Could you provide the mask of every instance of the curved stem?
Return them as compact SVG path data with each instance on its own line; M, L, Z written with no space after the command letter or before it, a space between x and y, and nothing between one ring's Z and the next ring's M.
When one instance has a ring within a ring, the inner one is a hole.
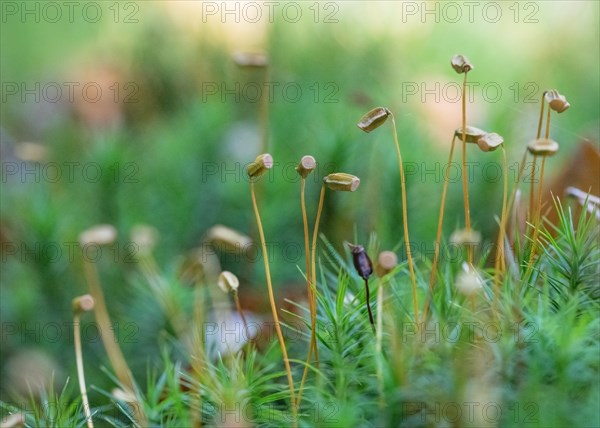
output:
M303 223L305 250L306 271L305 272L307 291L307 295L309 307L311 324L311 333L305 368L304 369L298 393L297 402L297 407L300 407L304 384L308 373L308 369L311 359L314 346L313 342L316 342L315 331L316 315L314 311L311 282L310 265L310 249L308 227L308 223L306 211L305 196L305 185L306 181L304 177L301 177L301 207Z
M304 383L306 379L311 355L311 350L314 350L315 354L315 365L318 369L319 365L318 349L316 339L316 331L317 327L316 314L316 246L319 226L324 200L326 188L324 183L321 188L320 196L313 233L311 253L311 266L310 270L311 276L310 285L310 297L311 301L310 305L312 309L311 314L311 324L312 324L310 341L308 354L306 363L301 382L297 403L297 407L300 407ZM305 229L305 234L307 233L307 229Z
M528 151L529 150L525 149L518 173L515 186L511 195L507 209L509 213L512 209L513 205L516 195L525 167ZM537 136L536 138L540 139L541 133L542 125L544 109L544 104L545 96L546 92L544 91L542 95L541 104L540 114L538 123Z
M430 304L433 297L433 290L436 284L437 272L437 265L439 257L444 214L445 210L445 204L449 180L448 179L448 170L452 161L456 137L454 136L451 143L450 152L444 175L444 182L442 194L436 239L434 249L434 255L429 283L429 293L424 308L422 318L425 323L427 320L427 316Z
M464 202L465 220L465 226L467 234L469 234L471 230L470 211L468 189L468 183L466 169L466 85L468 72L464 72L464 77L462 95L461 99L462 103L462 133L461 137L462 145L462 178ZM473 249L470 244L467 248L468 263L471 267L473 260Z
M545 104L545 97L546 91L544 91L542 95L541 101L541 105L539 118L537 132L537 137L535 138L540 138L541 134L542 124L543 120L543 116Z
M205 361L205 347L203 330L204 312L204 294L205 288L200 286L204 283L204 279L196 279L193 290L193 298L192 335L189 341L193 349L189 350L191 368L195 379L199 379L204 369ZM190 392L196 404L191 412L190 421L190 425L195 428L201 426L201 410L203 405L203 401L200 382Z
M316 341L316 332L317 328L316 315L317 306L316 301L316 289L317 285L316 276L316 250L318 231L324 200L326 188L325 184L323 183L321 190L316 218L313 232L311 252L311 281L313 304L314 327L312 331L313 349L315 353L315 364L318 369L319 365L318 348Z
M84 374L80 328L80 315L76 313L73 318L74 338L74 343L76 358L77 371L80 391L82 398L82 402L87 423L88 428L94 428L87 393Z
M530 195L529 214L530 218L533 218L534 211L535 191L535 179L537 155L533 155L532 173L532 177L530 187ZM536 140L541 137L541 133L543 120L543 116L545 104L544 100L546 92L543 92L541 102L540 114L538 124ZM550 112L550 107L547 111Z
M308 371L308 365L310 364L310 360L312 355L312 335L311 338L311 343L309 343L309 347L306 364L303 373L299 389L296 404L296 408L300 408L303 391L304 385L307 377Z
M541 212L542 190L544 171L546 156L543 154L540 175L540 183L538 189L538 199L536 213L534 223L534 227L532 240L531 249L529 260L524 278L528 279L532 272L534 259L536 254L537 246L537 242L539 235L540 226L541 220Z
M235 304L237 310L243 323L247 341L251 343L251 339L247 321L241 306L238 293L237 290L232 290L233 297Z
M525 149L519 168L515 184L508 203L507 210L509 212L511 211L515 200L517 191L522 178L525 166L527 159L528 151L529 150Z
M306 210L305 195L305 187L306 181L303 176L301 179L301 206L303 225L304 238L305 250L305 273L306 279L307 293L309 301L309 308L312 316L313 307L312 306L312 291L311 286L310 263L310 249L309 236L307 214Z
M500 243L500 252L501 272L504 273L506 269L506 265L504 249L505 241L507 216L508 216L507 202L508 190L508 167L506 150L504 145L502 145L503 164L504 170L504 180L502 213L501 218L500 230L501 236Z
M92 296L95 302L94 312L97 323L101 333L101 338L109 359L117 377L123 388L135 396L135 382L114 333L105 300L96 266L90 261L84 258L84 274ZM140 404L137 401L134 407L135 417L142 426L146 425L146 419Z
M269 297L272 313L278 338L282 352L288 380L290 392L293 414L294 412L294 420L296 423L297 409L295 405L295 399L294 384L289 361L284 339L282 333L276 306L272 287L268 256L262 224L256 200L254 181L250 181L251 196L255 215L259 232L263 257Z
M550 138L549 137L550 125L551 114L551 110L552 109L548 108L546 121L545 138L546 139Z
M530 219L533 219L534 212L535 190L535 179L537 164L537 156L533 154L532 171L532 175L530 183L530 193L529 210L528 215Z
M505 262L504 245L506 230L507 206L508 178L508 171L506 151L503 144L501 147L503 157L504 181L503 196L502 211L500 223L500 227L497 246L497 254L495 266L494 284L495 286L495 303L496 305L499 297L500 281L506 269Z
M374 333L376 333L376 331L373 314L372 313L370 305L370 294L368 282L368 279L364 278L366 293L366 303L368 311L369 319L373 332Z
M409 268L413 295L413 301L415 321L418 326L419 324L419 310L416 281L412 256L411 251L408 224L407 206L406 197L406 188L404 171L400 148L398 140L395 120L394 115L390 113L392 122L394 139L400 172L401 189L402 197L403 223L408 264Z
M542 191L544 170L546 155L542 155L542 164L540 174L540 181L538 189L538 199L536 213L535 217L533 219L533 224L534 226L532 244L530 255L525 277L528 278L533 268L533 261L537 247L537 242L541 220ZM545 139L549 138L551 114L551 109L548 107L546 122Z

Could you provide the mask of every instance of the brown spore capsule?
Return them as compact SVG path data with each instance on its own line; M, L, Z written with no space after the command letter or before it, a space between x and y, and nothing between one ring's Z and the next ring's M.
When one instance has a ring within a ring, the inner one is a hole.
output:
M383 107L377 107L364 114L357 124L360 129L368 133L377 128L381 126L387 119L391 113L387 108Z

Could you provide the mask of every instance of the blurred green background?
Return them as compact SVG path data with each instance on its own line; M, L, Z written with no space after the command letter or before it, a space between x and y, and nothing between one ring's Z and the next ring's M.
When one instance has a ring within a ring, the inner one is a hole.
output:
M237 51L266 52L270 61L268 81L273 83L273 100L269 102L268 149L278 164L258 189L267 239L274 246L273 273L276 287L302 287L303 246L298 183L292 168L302 155L313 154L321 166L307 186L310 219L314 218L321 176L338 170L358 175L363 182L355 194L327 194L321 231L339 251L344 240L365 242L375 232L383 248L402 250L400 186L389 124L367 136L356 127L359 117L374 106L388 106L395 114L407 173L409 224L416 253L432 252L442 183L441 166L446 160L452 132L460 125L460 103L456 90L462 78L450 68L450 57L462 52L476 65L468 80L474 84L468 110L468 123L504 135L511 167L511 188L526 143L535 136L541 93L554 87L567 96L572 108L552 121L551 136L562 148L547 164L550 178L566 164L579 143L586 139L597 145L599 138L599 5L591 1L515 2L478 2L471 10L464 3L426 2L276 2L271 23L264 3L228 3L229 13L222 16L222 2L147 2L80 2L69 19L68 7L59 1L61 19L43 2L27 3L32 13L23 15L24 2L2 2L0 65L2 85L1 123L2 187L1 203L2 261L0 310L2 324L1 377L7 380L24 351L41 349L61 380L75 371L69 323L71 298L86 291L79 252L67 252L82 230L99 223L113 224L120 232L116 249L98 262L113 319L122 324L137 323L135 339L122 345L135 371L144 372L149 359L156 358L155 341L164 321L152 300L140 298L140 283L134 260L126 256L131 227L142 222L154 226L161 236L155 253L160 267L174 278L185 254L199 244L206 229L220 223L252 236L256 234L244 166L260 153L259 102L253 102L256 85L264 89L262 70L237 67L231 57ZM469 161L476 162L470 187L473 224L490 240L501 205L500 153L482 153L470 146ZM249 294L264 295L262 265L231 256L221 258L223 267L238 273ZM463 225L461 182L457 179L449 188L445 233ZM98 366L106 363L100 341L86 350L91 383L107 383ZM49 341L48 323L60 323L60 337ZM92 101L97 86L103 91L97 102ZM56 164L63 176L53 180ZM75 84L72 100L67 89ZM258 9L263 18L253 22ZM9 388L3 381L3 399ZM56 86L63 91L56 101Z

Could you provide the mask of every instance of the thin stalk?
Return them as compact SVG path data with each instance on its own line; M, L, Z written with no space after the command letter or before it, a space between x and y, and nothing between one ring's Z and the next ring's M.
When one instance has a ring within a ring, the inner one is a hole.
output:
M309 302L309 307L311 314L311 323L314 309L312 306L312 295L310 267L310 247L308 225L305 198L305 187L306 181L304 177L301 177L301 206L303 225L304 238L305 250L305 273L307 290L307 294ZM312 326L314 329L314 324Z
M444 182L439 216L438 219L438 225L436 239L434 249L434 255L430 277L429 286L429 293L424 308L422 318L424 323L427 321L427 316L431 300L433 297L433 290L436 284L437 272L437 266L439 257L444 214L445 210L445 204L449 180L448 179L448 169L452 161L456 137L454 136L452 140L448 161L446 165L446 171L444 175Z
M529 215L531 219L534 212L535 188L535 175L537 164L537 156L533 154L532 175L532 179L530 185L530 196ZM541 135L541 131L542 127L545 102L544 103L545 91L542 95L540 113L537 130L536 139L539 139ZM547 111L550 112L550 107Z
M537 155L533 155L532 170L532 175L530 183L530 195L529 208L528 215L530 219L533 219L534 212L535 190L535 179L537 164Z
M529 150L525 149L522 160L520 164L515 186L512 193L508 206L507 211L511 211L513 206L516 195L525 167L528 151ZM538 123L537 138L539 139L541 135L542 123L543 121L544 103L546 91L542 94L540 115ZM533 171L535 172L535 168Z
M306 211L305 196L305 178L301 176L301 207L303 223L305 250L306 271L305 273L308 299L311 323L311 333L306 363L301 381L300 387L298 392L297 407L300 407L302 395L303 387L308 373L308 369L312 355L313 348L316 348L316 337L315 333L316 315L313 303L313 294L311 285L310 262L310 249L309 242L308 223Z
M74 345L75 349L77 370L80 392L81 393L83 406L88 428L94 428L90 407L87 394L84 372L80 328L80 313L75 313L73 318L74 338Z
M371 309L370 302L370 293L369 288L368 279L364 278L366 293L366 304L368 311L369 319L374 335L376 331L374 319Z
M495 272L494 279L495 301L496 305L499 297L500 281L506 269L504 249L504 244L506 231L507 211L508 176L508 169L506 151L503 143L502 145L503 165L504 182L503 195L502 211L500 223L500 227L498 239L497 250L498 253L496 259Z
M506 269L506 264L504 250L506 230L506 225L508 213L507 205L508 187L508 166L506 150L503 144L501 148L502 150L503 160L504 174L503 203L502 208L500 238L500 254L501 272L504 273Z
M395 314L391 312L389 322L390 332L389 336L390 340L390 346L392 350L391 357L393 360L390 365L391 365L393 376L394 374L396 384L403 388L407 382L408 367L407 369L405 354L409 348L402 343L400 339L403 335L398 328L399 322Z
M315 326L313 330L316 334L317 325L316 318L316 288L317 284L316 277L316 249L319 225L323 206L326 188L325 184L323 183L320 194L318 208L313 233L311 251L311 282L313 303L313 307L315 315ZM318 369L319 366L318 349L315 336L314 340L315 364Z
M509 200L507 209L509 212L512 210L518 188L521 181L527 159L528 151L529 150L525 149L519 168L514 187Z
M251 340L247 321L241 306L238 293L237 290L232 290L232 293L236 308L240 317L241 318L243 323L246 336L248 342L251 342Z
M543 120L543 116L545 104L545 99L546 91L544 91L542 95L541 102L540 116L539 117L537 132L537 137L535 137L540 139Z
M134 384L132 376L128 366L114 335L104 297L95 265L88 260L84 260L84 273L92 296L95 302L94 310L96 319L101 331L101 337L110 361L121 384L131 392L134 392Z
M383 309L384 291L383 289L384 281L380 279L378 280L377 303L377 308L376 321L377 325L376 332L376 347L377 369L377 375L379 390L379 407L383 408L385 404L384 395L384 383L382 361L383 357L382 352Z
M282 353L287 374L291 398L292 408L294 416L294 423L296 426L297 420L297 409L295 405L295 399L294 384L287 352L283 335L281 329L272 287L268 256L263 228L256 200L254 181L250 181L250 185L252 202L260 237L266 277L271 308L276 330Z
M192 365L199 374L203 368L204 344L205 346L203 334L199 334L202 330L201 326L203 325L204 319L204 286L204 280L198 280L194 287L194 296L193 319L194 327L192 331L194 332L192 342L194 346L194 353L191 355L198 355L203 357L201 358L191 358Z
M533 235L529 260L527 267L526 273L524 278L529 278L530 275L533 268L533 264L537 248L537 242L539 235L541 219L542 191L544 171L546 155L542 155L542 161L540 175L540 181L538 189L538 198L535 217L533 221L534 225ZM549 107L546 121L545 138L548 139L549 137L551 113L551 109Z
M408 263L412 286L414 311L416 324L419 325L419 310L416 281L412 256L411 252L408 225L405 178L403 165L400 148L397 135L397 132L394 115L390 113L393 129L393 133L397 156L399 164L402 195L403 223L404 232Z
M197 428L202 426L200 413L198 409L202 409L202 394L201 390L202 380L202 373L204 372L205 360L205 345L203 331L202 327L204 319L204 298L203 294L204 290L202 286L204 280L198 280L193 288L194 292L192 337L190 339L194 349L190 351L190 361L193 372L198 380L197 387L193 387L194 393L192 396L197 406L191 407L191 427Z
M466 170L466 85L468 72L464 72L464 77L461 104L462 102L462 133L461 137L462 145L462 178L464 202L465 220L465 226L467 234L469 234L471 230L470 208L469 204L468 185ZM473 249L470 244L467 248L467 256L469 265L472 266L473 258Z
M540 175L540 182L538 190L538 199L536 213L534 223L534 227L532 241L532 245L528 264L526 272L524 278L529 278L530 275L533 268L533 263L537 247L537 242L539 234L540 226L541 209L542 195L542 188L546 156L543 154Z
M550 125L551 113L551 109L549 108L547 113L546 124L545 135L545 139L548 139L549 137Z
M310 359L312 355L312 344L309 344L309 348L305 367L301 381L300 387L299 388L298 395L296 403L296 407L298 408L300 407L303 391L304 385L307 377L308 371L308 366L310 363Z
M101 337L110 361L114 369L119 381L126 390L135 396L135 382L122 352L115 337L106 305L97 270L94 264L84 258L84 274L92 296L95 302L94 310L95 316L101 332ZM147 420L143 411L140 403L136 401L134 408L134 415L138 423L142 426L147 426Z
M326 188L324 183L321 188L318 207L314 226L311 251L310 252L311 257L310 278L310 282L308 285L310 288L310 292L309 297L311 301L309 305L311 309L311 324L312 324L309 348L306 364L304 370L298 395L297 406L299 408L301 401L304 383L308 373L308 366L310 362L311 352L313 349L315 353L315 365L318 369L319 365L318 349L316 339L317 320L316 319L316 246L319 226L324 200ZM307 223L305 223L305 237L307 237Z

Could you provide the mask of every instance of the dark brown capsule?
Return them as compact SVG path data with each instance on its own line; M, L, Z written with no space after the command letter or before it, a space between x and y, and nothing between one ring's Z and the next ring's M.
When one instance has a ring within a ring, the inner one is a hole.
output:
M365 280L367 280L373 272L373 267L372 263L363 246L361 245L355 245L348 243L349 248L350 247L353 257L353 263L355 268L359 275Z

